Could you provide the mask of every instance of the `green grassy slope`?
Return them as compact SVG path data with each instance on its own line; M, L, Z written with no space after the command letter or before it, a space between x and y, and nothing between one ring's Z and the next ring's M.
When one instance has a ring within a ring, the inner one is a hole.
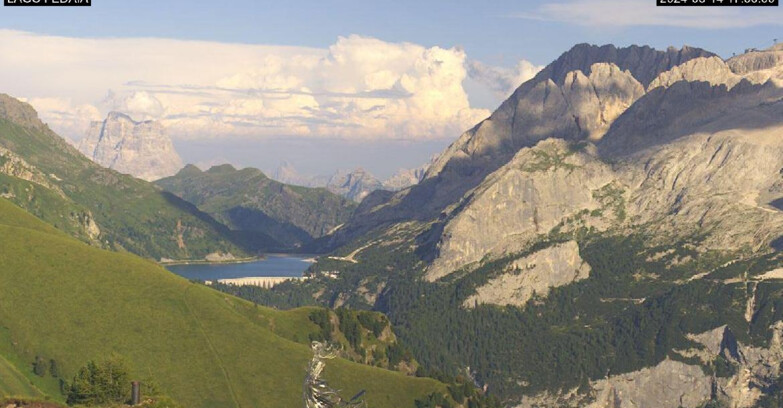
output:
M165 392L188 407L301 407L301 386L310 352L308 346L285 339L305 336L317 329L302 311L284 312L263 308L182 279L150 262L128 254L114 253L90 247L56 231L4 200L0 199L0 344L0 353L31 381L43 389L52 389L51 379L40 379L32 374L30 365L37 354L55 360L68 379L89 359L100 359L115 353L127 358L136 378L153 377ZM444 387L433 380L406 377L398 373L336 359L327 366L326 376L347 395L366 388L368 401L373 408L412 407L414 399ZM0 388L15 393L35 393L20 386L23 380L14 382L2 380Z
M21 396L37 398L44 397L43 393L32 384L22 373L18 371L16 367L0 356L0 399L10 397Z
M124 250L149 258L198 259L213 251L230 251L236 255L245 254L225 227L193 206L147 182L103 168L92 162L39 121L32 107L0 93L0 173L5 173L0 179L0 194L50 223L78 238L108 248ZM86 219L93 219L100 229L100 237L89 237Z
M258 232L275 238L282 247L295 247L326 234L334 228L347 221L356 206L354 202L334 194L323 188L310 188L283 184L266 177L260 170L252 168L237 170L229 165L216 166L207 171L203 172L190 164L176 175L157 181L156 184L184 199L197 205L199 209L210 214L234 230Z

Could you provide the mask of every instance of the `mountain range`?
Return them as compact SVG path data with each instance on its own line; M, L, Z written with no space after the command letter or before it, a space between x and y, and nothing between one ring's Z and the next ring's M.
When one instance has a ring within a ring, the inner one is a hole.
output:
M417 168L411 169L400 169L393 175L384 181L380 180L363 168L357 168L353 170L339 170L330 176L320 176L310 177L300 174L292 164L283 161L272 173L272 179L288 184L315 187L324 187L330 191L359 203L371 193L377 190L399 191L414 185L421 181L430 163L425 164Z
M659 50L636 46L624 48L579 44L520 86L491 116L463 134L435 160L419 184L397 193L374 193L365 198L348 223L316 242L322 250L333 252L310 269L313 279L296 288L328 305L369 308L387 313L420 362L446 372L463 373L502 397L509 407L639 407L774 406L782 389L783 265L783 204L783 46L751 51L727 60L697 48ZM340 278L320 278L325 270Z
M404 173L386 186L363 170L338 174L326 183L333 189L290 186L270 179L259 170L216 166L204 172L192 165L154 184L95 164L52 132L29 105L0 94L0 260L0 287L9 288L0 299L0 385L33 396L57 395L57 380L33 377L29 364L41 356L62 362L65 373L72 374L87 360L114 351L133 358L133 371L154 374L169 394L191 406L294 406L296 369L308 358L305 344L348 308L384 313L417 362L440 378L460 378L501 399L506 407L777 407L783 394L783 44L724 60L705 49L597 46L580 44L567 51L515 91L492 115L465 132L424 170ZM304 299L343 311L314 319L310 308L282 312L263 308L176 277L135 255L150 258L202 259L212 254L242 256L279 248L324 252L307 272L307 279L271 289L288 304ZM353 392L363 383L376 406L442 406L446 403L421 403L424 396L464 401L465 389L338 360L334 379ZM112 157L115 134L150 135L156 127L113 113L100 127L92 157ZM107 327L119 316L133 316L124 328ZM296 173L289 168L274 177L295 179ZM258 383L263 383L269 399L259 398Z

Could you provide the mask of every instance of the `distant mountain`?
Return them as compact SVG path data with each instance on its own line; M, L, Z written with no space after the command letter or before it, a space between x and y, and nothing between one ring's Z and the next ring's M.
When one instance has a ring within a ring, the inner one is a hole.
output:
M162 124L156 121L149 121L137 122L121 112L111 112L104 121L92 123L86 136L79 142L78 149L86 156L95 162L105 167L149 181L155 180L172 175L182 168L183 164Z
M410 187L419 183L424 177L431 163L427 163L417 168L411 169L398 169L400 170L382 183L385 190L394 191L398 191Z
M325 235L346 221L356 206L353 202L334 194L323 188L315 188L287 185L268 178L259 169L249 168L238 170L226 164L203 171L192 165L187 166L174 176L159 180L156 184L179 197L194 204L200 209L210 214L233 230L242 233L245 239L252 239L260 249L288 250L299 247Z
M0 95L0 196L4 197L58 228L96 246L130 252L153 259L200 259L213 252L229 252L238 256L245 254L226 228L188 203L157 188L148 182L107 169L89 160L41 122L32 107L7 95Z
M328 182L328 177L313 177L301 174L290 162L284 161L271 173L271 178L282 183L287 184L308 187L325 187Z
M311 187L324 187L336 194L343 196L357 202L361 202L365 197L374 191L379 190L398 191L416 184L423 178L430 163L426 164L414 169L401 169L385 181L381 181L363 168L358 168L350 171L346 170L338 170L329 177L319 176L311 177L300 174L293 165L287 162L283 162L272 172L272 178L283 183Z
M338 171L330 178L326 186L327 189L342 196L357 202L361 202L367 195L376 190L383 189L383 183L361 167L351 171Z

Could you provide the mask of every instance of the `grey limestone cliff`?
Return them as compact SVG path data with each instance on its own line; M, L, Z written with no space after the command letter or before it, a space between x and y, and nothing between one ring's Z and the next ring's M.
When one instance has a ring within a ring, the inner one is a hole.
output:
M136 122L127 115L117 112L111 112L103 122L93 122L87 134L80 142L78 148L83 154L95 162L105 167L149 181L160 179L174 174L183 167L182 161L165 132L164 127L159 122L153 121Z

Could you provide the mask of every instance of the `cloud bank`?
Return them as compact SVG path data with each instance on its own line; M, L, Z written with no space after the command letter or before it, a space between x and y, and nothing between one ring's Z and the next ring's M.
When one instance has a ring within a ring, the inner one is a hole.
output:
M182 140L199 140L230 137L303 137L365 139L425 139L452 138L488 115L490 111L471 107L463 83L470 73L499 95L507 94L537 69L525 61L513 70L490 67L469 60L460 48L426 47L410 43L393 43L354 35L340 38L327 49L158 39L82 39L50 36L0 29L0 73L2 92L26 98L55 130L74 139L80 138L90 121L101 120L110 109L122 111L137 119L158 119L164 123L173 137Z
M518 62L514 68L509 68L487 65L479 61L473 60L468 62L468 73L469 77L484 85L489 89L494 92L497 97L504 99L508 97L521 84L534 77L545 66L538 66L524 60Z
M766 8L721 7L717 8L697 7L657 7L653 0L570 0L543 4L534 11L514 14L513 17L536 20L561 22L584 26L595 27L660 26L706 29L720 29L749 27L763 25L783 25L780 14L772 12Z

